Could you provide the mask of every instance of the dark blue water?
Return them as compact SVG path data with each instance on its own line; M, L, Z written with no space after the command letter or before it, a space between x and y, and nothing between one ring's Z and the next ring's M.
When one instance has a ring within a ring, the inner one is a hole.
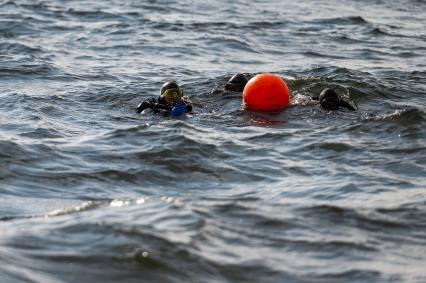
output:
M113 282L426 282L426 2L421 0L361 1L190 1L180 0L158 1L0 0L0 283ZM223 92L224 83L236 72L244 72L250 76L262 72L273 72L285 78L292 93L292 107L275 114L255 113L242 110L241 94ZM162 83L171 79L178 80L193 103L194 113L178 119L136 113L135 108L142 99L158 95ZM325 112L310 98L326 87L332 87L358 104L358 111Z

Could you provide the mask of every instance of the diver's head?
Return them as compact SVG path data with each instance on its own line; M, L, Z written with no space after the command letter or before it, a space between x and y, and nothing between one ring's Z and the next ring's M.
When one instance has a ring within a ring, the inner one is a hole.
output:
M237 92L241 92L245 89L244 88L248 81L245 75L241 73L239 73L230 78L226 85L225 84L225 89L231 91Z
M160 97L164 98L165 99L167 103L175 102L181 100L183 96L183 92L177 82L173 81L169 81L165 83L164 83L162 87L161 88L161 93Z
M319 97L319 101L322 108L328 110L338 110L340 104L341 98L333 89L327 88L320 93Z
M163 95L163 94L166 90L173 89L179 89L180 91L180 86L178 85L176 81L170 81L166 82L162 85L161 90L161 95Z

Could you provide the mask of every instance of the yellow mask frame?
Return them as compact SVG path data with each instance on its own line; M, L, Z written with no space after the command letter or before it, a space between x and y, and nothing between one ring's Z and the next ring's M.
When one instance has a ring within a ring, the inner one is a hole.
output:
M183 95L183 91L180 89L176 88L172 88L164 91L162 95L165 99L169 101L173 101L182 99Z

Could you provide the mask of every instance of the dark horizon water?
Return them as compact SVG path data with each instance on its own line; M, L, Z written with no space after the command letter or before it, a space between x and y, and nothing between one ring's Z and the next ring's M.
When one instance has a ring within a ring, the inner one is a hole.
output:
M426 20L426 2L421 0L361 1L197 1L174 0L162 1L0 0L0 247L0 283L140 282L426 282L426 130ZM280 113L270 114L242 111L240 94L223 92L224 83L237 71L250 75L271 71L286 79L292 94L292 106ZM144 98L158 95L162 83L170 79L178 80L193 103L194 113L178 119L135 114L135 107ZM325 112L309 98L326 87L332 87L358 104L358 111Z

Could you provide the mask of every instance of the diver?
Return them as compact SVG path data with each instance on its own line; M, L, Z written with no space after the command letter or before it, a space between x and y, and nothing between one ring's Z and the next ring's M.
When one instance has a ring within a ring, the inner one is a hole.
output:
M322 90L320 94L312 97L312 100L316 100L320 102L319 103L322 109L327 110L339 110L340 107L342 107L352 111L356 111L356 109L352 103L351 103L345 98L336 93L336 91L330 88L327 88ZM238 73L230 78L225 85L225 90L236 92L243 92L244 88L248 81L247 77L243 73Z
M342 107L352 111L356 111L356 109L351 103L341 96L336 93L336 91L330 88L326 88L317 96L312 97L313 100L318 100L322 109L327 110L339 110L340 107Z
M228 82L226 84L224 88L225 88L225 90L237 92L243 92L244 88L248 81L247 77L243 74L242 73L238 73L230 78Z
M179 116L183 114L192 112L192 105L184 96L183 90L180 87L175 81L169 81L164 83L161 89L159 98L157 99L153 97L146 99L139 104L137 108L137 113L140 113L146 109L151 109L155 113L159 113L165 116L169 116L175 117Z

